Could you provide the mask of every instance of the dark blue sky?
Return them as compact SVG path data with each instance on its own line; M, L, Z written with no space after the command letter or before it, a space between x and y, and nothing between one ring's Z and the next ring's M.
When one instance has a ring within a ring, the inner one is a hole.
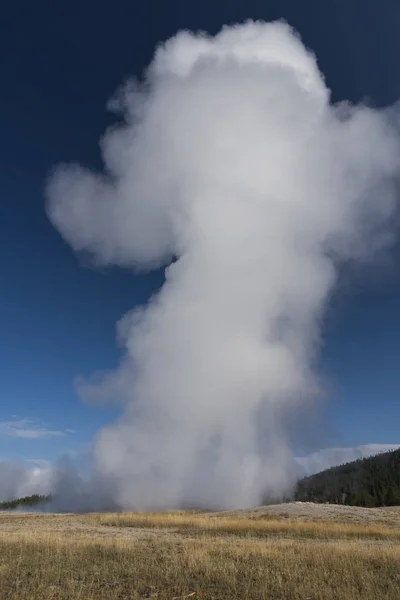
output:
M144 4L118 0L112 3L90 0L83 1L16 0L3 9L0 23L1 69L0 122L2 149L0 168L1 213L0 226L1 321L0 360L0 457L50 458L85 443L100 425L112 417L116 409L84 407L73 391L73 378L116 365L119 355L115 343L115 322L131 307L142 302L162 283L162 273L139 277L117 269L97 272L83 267L45 217L43 192L45 179L53 165L61 161L78 161L90 166L100 167L98 139L114 118L105 109L106 102L127 75L139 75L151 59L156 44L182 28L203 29L215 34L223 24L252 19L270 20L284 18L299 31L306 45L315 52L334 99L368 100L379 107L400 99L400 76L396 65L400 50L400 4L395 0L336 0L330 3L317 0L236 1L204 0L200 2L148 0ZM340 289L327 321L321 365L330 383L331 393L326 413L332 438L339 444L378 443L400 443L400 360L400 260L394 251L392 262L361 275L351 287L348 282Z

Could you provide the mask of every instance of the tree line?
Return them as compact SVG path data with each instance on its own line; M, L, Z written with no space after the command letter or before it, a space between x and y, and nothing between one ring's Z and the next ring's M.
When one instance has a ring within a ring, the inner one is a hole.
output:
M295 500L322 503L333 503L369 507L376 507L400 505L400 449L379 454L372 457L361 459L342 465L331 468L311 476L299 480L295 492Z
M51 497L42 495L35 494L35 495L28 496L0 503L0 510L14 510L19 507L23 507L27 508L31 507L35 507L41 504L48 503L51 499Z

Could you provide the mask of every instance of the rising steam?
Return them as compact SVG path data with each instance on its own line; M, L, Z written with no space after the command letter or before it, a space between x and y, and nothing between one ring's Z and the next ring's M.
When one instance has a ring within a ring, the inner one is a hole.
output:
M122 418L98 433L93 450L96 478L105 481L117 506L139 509L189 505L223 507L255 505L265 491L279 496L291 483L291 454L287 424L320 390L313 366L324 309L336 281L336 268L342 261L363 260L391 241L389 222L396 208L395 180L400 164L400 145L385 112L363 106L333 105L315 59L289 26L283 23L248 23L223 29L217 36L181 32L158 48L142 84L131 80L118 93L110 105L125 121L107 132L101 142L105 171L98 175L76 165L59 166L49 182L47 214L75 251L90 252L95 262L145 270L167 264L165 284L149 304L126 315L118 325L118 334L127 349L120 367L96 385L86 384L84 393L123 400Z

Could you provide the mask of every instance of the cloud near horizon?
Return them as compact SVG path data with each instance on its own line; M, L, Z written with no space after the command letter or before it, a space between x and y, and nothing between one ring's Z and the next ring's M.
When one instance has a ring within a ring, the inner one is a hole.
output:
M326 448L302 457L295 457L295 459L301 467L305 475L311 475L324 470L359 459L366 458L384 452L396 450L400 448L400 444L366 444L352 447Z
M46 495L51 493L54 489L54 474L55 466L43 463L37 464L36 459L33 466L17 460L0 460L0 502L7 501L22 497L29 496L36 494Z
M21 438L33 440L38 439L43 439L57 437L65 437L68 433L72 433L72 430L58 430L46 428L38 420L30 418L24 418L26 419L12 420L0 420L0 436L4 436Z
M65 473L69 472L70 482L77 482L80 487L84 478L74 476L75 469L71 468L73 463L68 465L56 463L41 458L31 458L23 461L0 460L0 502L37 494L45 495L60 492L60 475L65 482ZM325 448L306 456L294 458L294 471L297 477L308 476L326 469L362 458L366 458L380 453L400 449L400 444L366 444L353 447L333 448ZM68 509L68 502L61 502L60 498L52 508L63 511ZM66 490L66 494L71 494L71 490ZM90 509L90 498L88 506Z

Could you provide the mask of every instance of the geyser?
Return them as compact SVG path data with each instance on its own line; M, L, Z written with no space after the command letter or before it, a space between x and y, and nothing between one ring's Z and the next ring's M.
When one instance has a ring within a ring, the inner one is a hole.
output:
M165 284L146 306L135 309L118 323L118 334L127 350L119 368L95 385L87 382L82 393L123 400L121 418L98 433L93 446L95 480L106 482L107 498L123 508L150 509L189 505L223 507L256 505L264 491L278 496L290 487L292 458L286 424L319 394L319 380L312 366L318 347L321 321L341 262L366 260L392 239L390 221L396 209L395 181L400 165L400 143L386 112L361 105L333 105L316 60L286 23L249 22L225 28L216 36L182 32L158 47L142 82L132 80L120 89L110 104L124 119L106 133L101 142L105 173L93 173L78 165L60 165L51 177L47 191L49 219L76 251L90 252L96 264L124 266L138 270L166 266Z

